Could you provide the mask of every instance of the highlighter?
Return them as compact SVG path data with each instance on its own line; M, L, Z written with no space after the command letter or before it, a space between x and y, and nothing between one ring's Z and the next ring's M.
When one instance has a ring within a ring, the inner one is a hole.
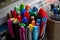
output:
M12 20L9 20L7 21L8 25L8 29L9 33L13 39L15 37L12 24Z
M39 34L39 30L38 26L34 26L33 30L32 31L32 40L38 40Z
M32 33L29 27L30 26L27 26L26 31L26 40L32 40Z
M24 27L22 25L19 30L20 34L20 40L26 40L26 31Z

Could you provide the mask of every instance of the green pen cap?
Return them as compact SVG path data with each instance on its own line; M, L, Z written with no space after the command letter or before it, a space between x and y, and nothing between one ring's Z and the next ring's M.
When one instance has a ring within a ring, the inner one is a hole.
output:
M20 6L20 12L24 9L24 5L23 2Z

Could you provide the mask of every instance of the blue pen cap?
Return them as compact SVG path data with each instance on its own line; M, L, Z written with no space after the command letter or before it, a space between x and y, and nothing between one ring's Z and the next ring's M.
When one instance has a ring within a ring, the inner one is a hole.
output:
M28 21L26 17L25 16L22 20L23 23L27 23Z
M26 9L23 9L21 13L21 16L23 16L26 11Z
M32 40L38 40L39 32L39 27L38 26L34 26L33 30L32 31Z
M58 9L59 8L55 7L52 9L54 14L58 14Z
M35 5L32 9L33 12L37 12L38 10L38 9Z
M42 23L40 21L42 20L38 19L37 18L36 23L40 23L38 24Z

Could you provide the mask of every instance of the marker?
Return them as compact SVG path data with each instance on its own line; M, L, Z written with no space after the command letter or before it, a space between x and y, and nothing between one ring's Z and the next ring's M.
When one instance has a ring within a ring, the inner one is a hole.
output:
M9 33L13 39L15 37L14 34L13 28L12 25L12 20L9 20L7 21L8 25L8 29Z
M17 19L15 19L12 24L14 32L15 38L16 40L20 40L19 29L20 28L19 23Z
M20 11L21 13L24 8L24 5L23 2L20 6Z
M38 26L34 26L33 30L32 31L32 40L38 40L39 34L39 30Z
M29 21L30 17L30 14L27 10L24 14L24 18L25 16Z
M20 35L20 40L26 40L26 32L24 27L23 26L19 29Z
M18 22L22 22L21 16L18 16L17 19L20 21Z
M45 33L46 26L47 18L42 18L42 20L40 28L40 38L42 35L44 31Z
M31 9L30 8L30 5L27 4L25 8L27 10Z
M22 23L19 24L19 25L24 27L25 28L26 28L26 24Z
M13 18L16 18L17 15L15 10L14 9L12 16L13 14Z
M11 13L7 13L7 18L9 21L10 17L11 19L12 17Z
M29 27L27 27L26 30L26 40L32 40L32 35L31 31Z

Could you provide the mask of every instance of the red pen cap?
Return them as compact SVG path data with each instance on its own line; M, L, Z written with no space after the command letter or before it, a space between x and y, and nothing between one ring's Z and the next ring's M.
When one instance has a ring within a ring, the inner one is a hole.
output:
M18 14L17 18L19 21L20 23L22 20L20 14L19 16Z
M47 12L42 8L41 7L38 13L39 16L42 17L46 17L47 19Z
M27 10L31 9L30 8L30 5L27 4L25 8Z
M13 14L13 18L16 18L17 14L16 16L16 11L14 9Z
M24 14L24 18L25 16L29 21L30 17L30 14L27 10Z

